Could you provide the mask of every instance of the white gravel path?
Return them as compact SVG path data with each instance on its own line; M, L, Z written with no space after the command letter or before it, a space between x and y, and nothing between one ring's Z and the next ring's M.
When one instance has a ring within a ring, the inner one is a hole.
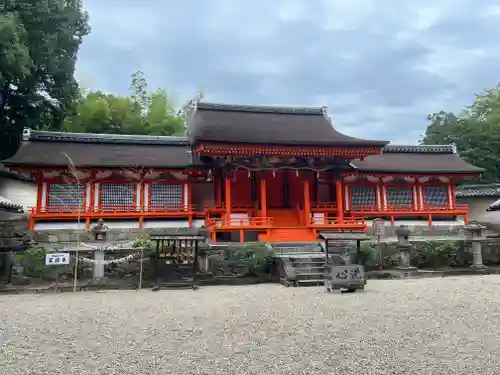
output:
M184 374L316 374L420 374L444 375L451 374L500 374L500 276L369 281L365 292L353 294L325 294L323 288L287 288L277 285L229 287L205 287L196 291L186 290L151 292L114 291L94 293L0 296L0 374L52 374L119 374L123 375Z

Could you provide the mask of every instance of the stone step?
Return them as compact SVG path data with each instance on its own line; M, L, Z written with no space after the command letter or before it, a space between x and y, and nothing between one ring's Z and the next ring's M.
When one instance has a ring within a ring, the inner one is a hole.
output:
M317 279L321 279L323 276L323 272L298 272L295 274L303 280L306 280L312 277L313 276Z
M324 285L324 279L306 279L304 280L299 280L295 281L301 286L313 286Z

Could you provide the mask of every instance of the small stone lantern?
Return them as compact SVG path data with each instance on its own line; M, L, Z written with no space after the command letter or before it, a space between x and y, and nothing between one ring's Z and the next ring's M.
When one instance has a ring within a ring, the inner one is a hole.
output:
M410 231L409 229L403 226L399 226L401 227L396 228L395 232L397 236L397 248L400 253L400 264L397 268L404 270L413 270L417 268L410 266L410 251L412 246L409 241Z
M99 219L96 225L94 225L91 229L95 241L100 241L105 242L107 238L107 233L109 229L104 223L104 219Z
M484 240L483 235L483 230L486 228L480 224L472 223L464 227L465 235L465 241L471 244L471 249L473 257L473 263L470 267L478 269L487 268L483 263L482 256L482 250L481 241Z
M94 251L94 262L93 273L94 281L100 280L104 278L104 250L102 245ZM109 229L104 223L104 219L99 219L96 225L91 228L92 233L95 241L104 243L107 239L107 234Z

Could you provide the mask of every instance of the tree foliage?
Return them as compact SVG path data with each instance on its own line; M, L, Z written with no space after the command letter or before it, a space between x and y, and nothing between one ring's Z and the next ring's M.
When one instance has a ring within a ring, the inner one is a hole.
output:
M137 72L132 75L131 84L131 94L127 96L122 96L96 91L90 91L83 94L77 104L73 114L67 117L64 127L65 131L78 132L129 134L164 135L179 135L185 133L185 112L184 107L179 108L175 106L173 99L169 97L166 91L160 88L155 91L149 91L147 82L142 72Z
M11 157L19 148L23 127L40 128L59 128L66 112L72 105L77 93L77 85L73 76L77 53L83 37L89 33L86 13L82 9L81 0L3 0L0 5L0 160Z
M500 178L500 84L475 96L475 101L457 114L442 111L428 116L429 123L422 140L422 144L455 144L461 157L475 165L484 168L485 172L482 177L483 182L498 182Z

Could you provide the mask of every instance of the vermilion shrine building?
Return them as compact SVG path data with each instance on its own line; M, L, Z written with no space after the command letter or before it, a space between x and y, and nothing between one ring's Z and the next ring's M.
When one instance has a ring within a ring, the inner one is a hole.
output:
M462 179L480 174L482 170L461 159L452 146L393 146L384 141L359 139L345 135L335 130L324 108L287 108L196 103L189 117L187 137L173 137L63 133L27 130L19 152L3 164L11 170L29 172L38 182L37 203L30 211L30 227L35 230L40 223L82 220L88 227L101 217L108 223L126 220L130 225L141 228L206 226L210 232L212 241L258 241L275 242L316 240L318 231L364 230L371 219L381 217L393 222L405 218L427 220L429 225L439 219L460 217L467 223L468 207L455 201L455 184Z

